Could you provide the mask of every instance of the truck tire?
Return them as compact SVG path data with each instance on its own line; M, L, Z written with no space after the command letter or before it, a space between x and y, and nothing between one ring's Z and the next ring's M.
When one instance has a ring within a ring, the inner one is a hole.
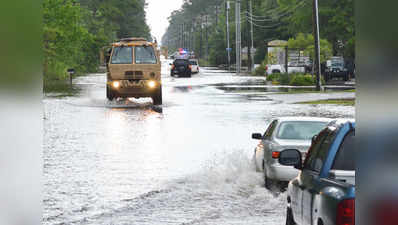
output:
M295 221L294 220L292 211L290 207L287 207L286 220L286 225L296 225Z
M345 74L343 78L344 81L348 81L349 80L349 76L348 72L346 73Z
M161 85L153 95L152 98L154 106L155 105L162 105L162 88Z
M113 92L109 86L108 84L106 87L106 95L108 100L111 101L115 98L115 96Z

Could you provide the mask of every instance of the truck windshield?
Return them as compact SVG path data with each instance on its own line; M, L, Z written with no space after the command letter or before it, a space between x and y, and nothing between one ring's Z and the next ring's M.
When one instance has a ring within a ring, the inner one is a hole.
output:
M332 169L337 170L355 170L355 144L354 146L355 133L356 132L352 131L351 132L347 134L342 143L337 153Z
M332 62L332 67L343 67L343 63L337 62Z
M113 51L112 59L111 63L114 64L132 64L132 47L126 47L120 46L122 47L115 47Z
M277 134L277 138L282 139L307 140L310 140L313 136L319 133L322 129L326 127L326 122L310 121L292 121L290 122L283 122L280 126Z
M153 47L149 46L138 46L136 47L135 48L135 63L138 64L156 64L157 62L157 61Z

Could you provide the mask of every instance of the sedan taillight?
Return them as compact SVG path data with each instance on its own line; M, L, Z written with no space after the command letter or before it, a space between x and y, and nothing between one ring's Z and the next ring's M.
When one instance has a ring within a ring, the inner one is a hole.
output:
M279 158L280 154L280 152L275 151L273 152L272 153L272 158L277 159Z

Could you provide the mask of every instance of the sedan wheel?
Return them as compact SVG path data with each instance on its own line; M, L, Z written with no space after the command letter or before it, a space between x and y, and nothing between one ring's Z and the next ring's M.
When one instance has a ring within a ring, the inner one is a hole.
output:
M292 211L290 207L287 207L286 220L286 225L296 225L295 221L294 220Z

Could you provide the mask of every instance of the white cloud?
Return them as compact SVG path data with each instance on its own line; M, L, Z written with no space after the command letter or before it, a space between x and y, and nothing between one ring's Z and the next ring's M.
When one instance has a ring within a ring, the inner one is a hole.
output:
M166 30L169 24L167 18L171 15L172 11L180 9L183 3L183 0L147 0L148 6L146 10L147 16L147 22L151 29L152 35L156 37L156 39L160 42L162 37Z

